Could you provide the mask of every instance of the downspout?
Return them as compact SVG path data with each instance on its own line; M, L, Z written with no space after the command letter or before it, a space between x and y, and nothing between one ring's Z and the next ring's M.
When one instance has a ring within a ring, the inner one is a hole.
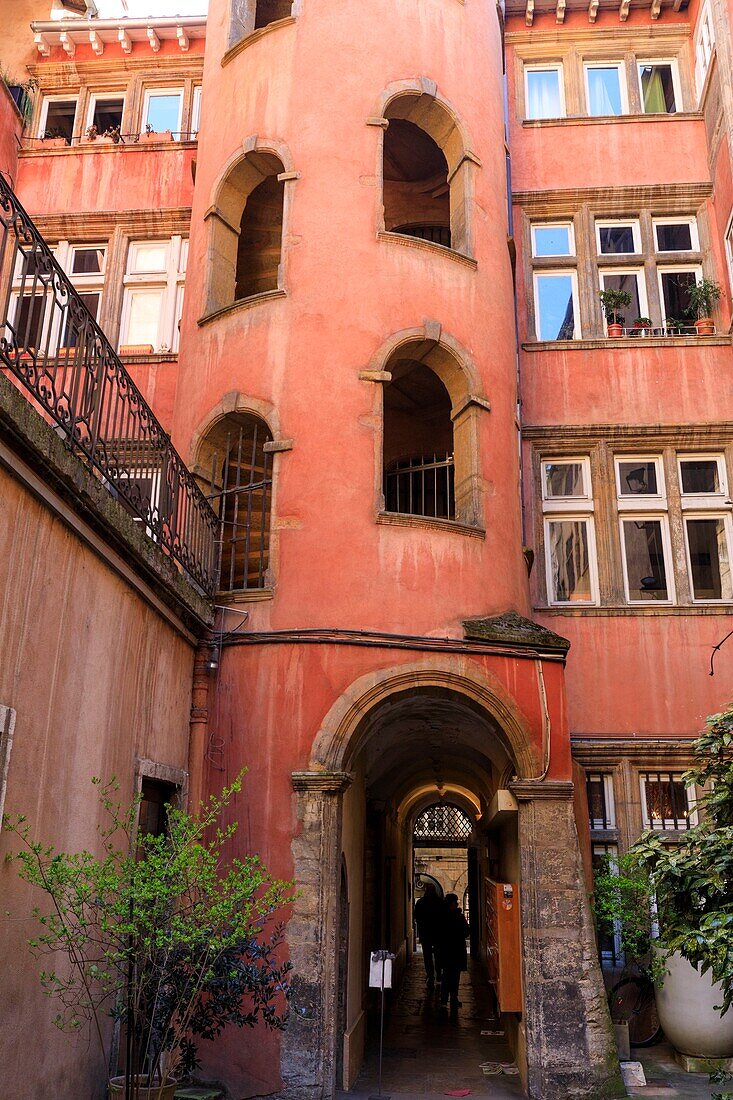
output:
M211 658L211 642L201 641L197 646L194 657L191 702L189 738L188 771L189 775L188 808L193 815L197 814L202 801L204 792L203 787L204 763L208 733L209 711L209 665Z

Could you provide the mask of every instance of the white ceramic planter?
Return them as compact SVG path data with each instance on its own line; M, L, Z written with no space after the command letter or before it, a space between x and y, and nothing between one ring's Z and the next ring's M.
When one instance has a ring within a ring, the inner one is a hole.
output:
M679 1052L686 1055L709 1058L727 1058L733 1056L733 1008L723 1017L713 1007L722 1003L723 993L719 983L713 984L709 973L702 975L682 956L675 952L665 963L668 973L661 987L655 991L659 1020L668 1039Z

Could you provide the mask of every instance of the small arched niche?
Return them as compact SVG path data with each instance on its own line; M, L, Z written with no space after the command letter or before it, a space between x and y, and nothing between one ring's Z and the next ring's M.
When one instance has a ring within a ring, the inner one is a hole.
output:
M219 520L219 591L228 592L267 588L270 559L270 528L272 485L272 455L264 446L272 441L272 433L263 419L251 413L230 413L212 426L201 443L197 467L200 480L206 479L204 490Z
M389 101L383 113L388 124L383 139L383 193L384 227L387 232L406 234L449 247L465 255L471 255L469 204L470 177L468 168L475 159L468 154L462 134L453 115L433 94L402 93Z
M211 223L210 277L208 283L207 312L211 312L269 291L279 290L281 283L281 275L284 197L283 164L275 154L256 150L247 153L230 170L219 188L216 202L207 215Z
M293 14L293 0L232 0L229 41L229 47L234 46L237 42L258 30L280 20L287 18Z
M391 377L383 386L382 453L382 482L383 504L385 513L419 516L427 519L453 521L480 528L481 507L480 503L478 429L479 407L471 397L468 375L452 351L441 344L415 338L402 344L390 354L383 368Z

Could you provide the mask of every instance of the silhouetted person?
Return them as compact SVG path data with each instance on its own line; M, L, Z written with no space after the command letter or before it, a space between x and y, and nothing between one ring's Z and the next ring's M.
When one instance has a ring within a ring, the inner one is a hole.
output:
M441 964L438 941L444 917L444 906L433 883L429 882L425 885L422 897L415 903L414 916L422 949L428 988L431 992L435 988L435 978L441 979Z
M445 896L443 918L440 932L439 946L442 968L441 1005L446 1007L450 997L450 1008L452 1016L456 1014L459 1006L458 994L461 971L467 971L467 956L466 939L469 934L468 924L458 904L458 899L456 893L450 893Z

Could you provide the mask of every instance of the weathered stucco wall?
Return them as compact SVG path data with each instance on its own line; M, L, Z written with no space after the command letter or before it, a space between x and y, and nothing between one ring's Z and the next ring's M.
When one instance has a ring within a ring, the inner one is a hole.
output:
M186 770L193 654L191 647L45 506L0 467L0 703L16 710L15 736L9 766L5 813L25 813L32 824L32 835L67 850L98 846L97 824L102 819L91 777L118 778L123 802L131 797L137 757ZM2 859L16 844L4 834L0 840L0 893L3 899L0 932L3 944L0 1001L13 1009L5 1013L0 1043L4 1093L21 1097L43 1096L51 1086L59 1100L102 1095L105 1070L93 1037L63 1034L52 1024L59 1007L42 993L37 972L49 963L33 961L25 941L38 929L29 912L43 897L18 881L16 870Z
M18 143L22 127L21 119L4 81L0 80L0 171L11 183L15 182L17 175Z

